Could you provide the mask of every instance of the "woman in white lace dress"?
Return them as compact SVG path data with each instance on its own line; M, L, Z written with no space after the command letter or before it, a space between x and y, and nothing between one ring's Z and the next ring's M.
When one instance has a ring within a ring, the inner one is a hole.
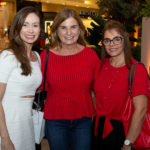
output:
M33 7L25 7L19 11L16 15L12 24L10 31L10 48L2 51L0 54L0 150L35 150L34 130L33 126L32 115L32 105L36 89L38 88L41 83L42 78L40 68L40 62L39 55L32 51L32 46L36 43L39 38L41 32L42 22L41 16L40 12Z

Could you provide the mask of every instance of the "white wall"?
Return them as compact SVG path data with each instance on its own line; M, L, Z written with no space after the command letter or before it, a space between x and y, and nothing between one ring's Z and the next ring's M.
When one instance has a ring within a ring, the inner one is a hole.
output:
M142 38L141 53L141 63L142 61L145 65L149 74L150 74L150 18L148 18L144 17L142 20Z

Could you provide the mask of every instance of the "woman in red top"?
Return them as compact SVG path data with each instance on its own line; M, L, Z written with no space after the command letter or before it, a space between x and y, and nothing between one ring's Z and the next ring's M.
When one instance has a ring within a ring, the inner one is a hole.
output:
M95 141L95 150L131 150L132 143L134 143L140 132L143 122L147 110L147 106L149 91L148 93L149 83L148 76L146 70L142 64L138 64L136 69L135 74L133 85L133 102L135 109L131 121L130 127L126 137L125 136L122 122L121 121L121 116L123 108L126 102L126 99L128 95L128 74L130 66L135 60L131 58L130 49L129 38L127 33L123 25L116 21L110 21L106 23L103 31L102 52L101 67L101 71L96 83L96 113L95 130L95 134L97 134Z
M100 61L97 55L93 49L87 48L83 37L84 33L84 27L79 16L78 16L74 10L66 8L60 11L55 18L53 24L51 28L51 45L49 51L49 57L47 71L46 79L46 83L47 97L44 110L44 117L46 120L46 136L48 140L51 150L68 150L70 146L72 150L89 150L91 142L91 132L92 118L95 113L93 104L92 100L91 91L94 85L96 77L98 73L100 65ZM42 72L44 72L45 61L46 51L44 50L41 54L41 62Z

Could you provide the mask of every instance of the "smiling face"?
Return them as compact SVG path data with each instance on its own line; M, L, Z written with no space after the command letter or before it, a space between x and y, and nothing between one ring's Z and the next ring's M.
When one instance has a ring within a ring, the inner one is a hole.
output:
M78 22L72 17L71 17L67 19L61 23L57 30L57 33L62 45L71 45L76 44L80 34L80 28Z
M40 34L40 20L38 16L34 13L29 13L31 14L28 14L25 20L20 32L20 36L26 46L29 45L33 45L36 41L38 38Z
M105 49L109 56L112 57L123 56L124 58L124 49L123 51L124 45L124 40L122 36L114 29L110 29L112 30L107 30L104 35L104 40L110 40L110 44L105 45ZM119 42L120 39L118 38L121 38L121 41Z

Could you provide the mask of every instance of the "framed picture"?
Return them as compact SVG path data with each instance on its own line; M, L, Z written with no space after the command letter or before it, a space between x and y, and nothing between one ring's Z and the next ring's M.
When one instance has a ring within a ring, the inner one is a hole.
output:
M49 36L50 32L50 28L53 22L54 21L45 21L45 34L46 32Z

